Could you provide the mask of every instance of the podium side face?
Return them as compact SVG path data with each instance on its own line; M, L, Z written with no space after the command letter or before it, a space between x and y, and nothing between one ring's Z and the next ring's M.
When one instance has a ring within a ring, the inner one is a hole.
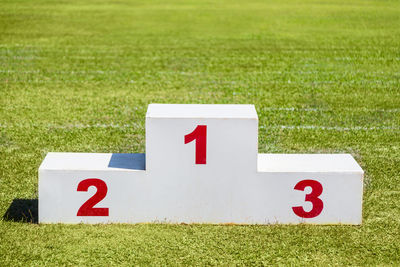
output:
M216 175L221 172L236 172L255 173L257 169L258 129L258 122L254 107L249 105L234 105L239 108L229 105L157 105L159 112L152 112L153 108L150 104L146 120L146 170L150 173L157 172L193 175L199 173ZM174 106L178 106L178 110L174 111Z

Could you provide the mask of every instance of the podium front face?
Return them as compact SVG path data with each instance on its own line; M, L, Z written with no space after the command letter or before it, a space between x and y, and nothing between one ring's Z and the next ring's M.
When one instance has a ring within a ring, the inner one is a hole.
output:
M39 170L39 223L108 223L112 222L121 223L159 222L174 223L236 223L249 224L292 223L331 224L335 223L352 224L362 224L363 170L350 154L258 154L258 120L254 105L175 105L151 104L146 115L146 154L74 153L48 153Z
M174 105L150 104L146 116L146 169L149 173L158 172L175 174L180 173L195 175L199 172L203 175L210 174L214 175L219 172L233 172L242 171L247 173L251 172L255 173L257 169L258 119L254 106L250 105ZM165 179L161 175L159 179Z
M268 224L273 223L296 224L300 223L319 224L361 224L362 218L363 171L351 155L347 154L258 154L258 174L252 179L242 183L242 191L237 191L233 202L234 210L232 220L236 222L249 223L259 223Z
M153 219L146 217L147 211L146 206L142 203L148 203L148 182L146 178L144 154L83 153L48 153L39 169L39 223L137 223Z
M151 104L146 115L146 171L153 180L151 194L153 199L159 202L151 207L151 212L168 221L176 222L176 221L205 223L216 222L231 222L233 192L237 191L237 180L249 178L257 173L258 119L254 106L250 105L173 105Z

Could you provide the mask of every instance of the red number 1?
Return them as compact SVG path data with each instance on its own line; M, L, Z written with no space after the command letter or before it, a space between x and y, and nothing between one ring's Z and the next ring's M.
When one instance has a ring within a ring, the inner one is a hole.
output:
M191 142L196 139L195 152L195 164L206 164L206 156L207 136L207 126L205 125L198 125L193 132L190 133L184 136L184 143L186 144Z

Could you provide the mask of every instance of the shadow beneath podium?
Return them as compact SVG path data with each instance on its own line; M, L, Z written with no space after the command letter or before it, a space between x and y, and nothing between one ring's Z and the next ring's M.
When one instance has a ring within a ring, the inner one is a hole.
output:
M3 219L7 221L19 222L28 223L38 223L38 199L14 199L9 207L3 216Z
M143 153L122 154L120 154L122 153L113 153L109 162L108 167L113 168L118 168L136 170L145 170L145 154Z

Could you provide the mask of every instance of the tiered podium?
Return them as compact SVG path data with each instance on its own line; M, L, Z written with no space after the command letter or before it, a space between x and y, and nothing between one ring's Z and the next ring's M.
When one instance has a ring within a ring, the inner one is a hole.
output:
M317 224L362 224L363 171L351 155L347 154L258 154L258 118L254 105L186 105L150 104L146 116L146 154L78 153L48 153L39 169L39 223L183 223L290 224L306 223Z

